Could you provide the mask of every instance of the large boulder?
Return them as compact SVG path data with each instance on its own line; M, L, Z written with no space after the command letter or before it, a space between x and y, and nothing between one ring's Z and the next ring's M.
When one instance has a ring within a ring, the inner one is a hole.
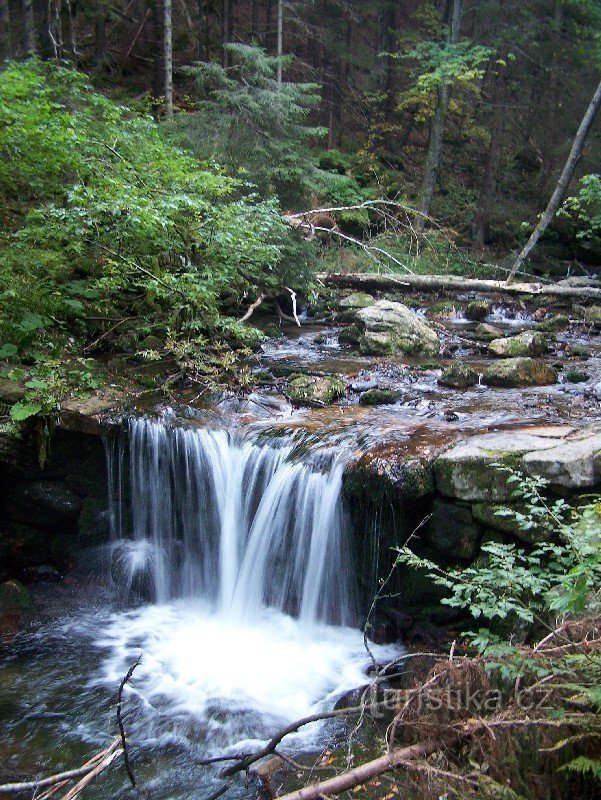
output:
M437 459L434 464L434 471L436 487L443 496L468 501L500 502L510 500L512 488L507 486L508 473L497 466L518 467L522 456L527 453L552 448L557 442L552 437L539 436L523 431L511 431L478 435L456 445Z
M360 343L361 352L367 355L438 355L440 348L440 343L437 335L429 326L407 307L400 303L385 300L381 300L357 312L356 318L364 330Z
M492 364L484 371L484 384L508 388L553 384L557 382L557 373L551 366L532 358L525 357L521 358L507 358Z
M527 510L524 503L506 504L477 503L472 506L472 516L480 523L487 528L500 533L509 534L521 540L530 544L540 543L550 538L551 532L543 525L537 525L525 529L520 523L518 515L523 515ZM501 511L506 512L508 510L514 513L499 513Z
M489 345L489 351L496 356L503 358L512 358L526 356L539 356L546 352L548 348L547 342L543 334L539 332L526 331L514 336L494 339Z
M553 489L578 491L593 488L601 483L601 434L596 434L589 436L563 441L547 451L541 452L532 452L525 455L522 460L524 470L529 474L543 477L548 480Z

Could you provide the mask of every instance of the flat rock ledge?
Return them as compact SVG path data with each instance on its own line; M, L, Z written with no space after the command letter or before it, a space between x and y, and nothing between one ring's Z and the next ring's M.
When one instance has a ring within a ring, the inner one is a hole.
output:
M550 488L560 494L588 491L601 485L601 424L583 429L578 429L568 426L531 426L513 430L475 435L458 443L437 458L434 464L435 487L444 496L463 501L496 503L510 501L512 488L506 484L507 473L503 466L519 470L530 476L540 476L549 481Z

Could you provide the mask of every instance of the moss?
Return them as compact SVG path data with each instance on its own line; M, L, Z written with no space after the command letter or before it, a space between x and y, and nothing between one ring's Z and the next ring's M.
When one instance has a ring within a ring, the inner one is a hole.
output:
M465 315L468 320L475 321L479 321L485 318L490 313L491 307L490 302L486 300L473 300L468 303L465 311Z
M357 326L353 324L341 330L338 337L339 343L354 346L358 346L361 339L361 334Z
M587 358L587 359L591 357L591 353L590 349L583 345L579 344L570 344L569 347L569 354L574 356L583 358Z
M581 370L575 369L569 369L565 374L566 380L571 383L580 383L588 381L590 379L590 375L586 372Z
M371 406L389 404L393 404L397 402L400 396L398 392L387 390L372 389L366 391L361 394L359 401L360 405Z
M345 392L345 382L338 376L317 377L295 373L288 379L288 395L291 401L303 405L325 405L330 404L343 396Z
M569 328L570 324L569 318L563 314L557 314L550 318L538 323L534 326L534 330L544 333L555 333Z
M456 363L444 370L438 381L440 385L453 388L468 388L478 383L478 374L470 366L460 363Z

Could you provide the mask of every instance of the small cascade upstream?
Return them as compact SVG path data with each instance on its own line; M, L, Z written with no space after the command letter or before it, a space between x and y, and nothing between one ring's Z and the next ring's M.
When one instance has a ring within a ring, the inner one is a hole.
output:
M352 618L350 557L345 539L346 527L341 498L343 464L330 451L295 460L293 441L275 439L262 444L224 430L172 426L142 418L129 420L126 433L110 444L108 461L113 529L113 571L128 593L135 589L159 604L182 598L206 600L218 614L240 622L251 622L264 606L294 613L302 623L327 622L347 625Z

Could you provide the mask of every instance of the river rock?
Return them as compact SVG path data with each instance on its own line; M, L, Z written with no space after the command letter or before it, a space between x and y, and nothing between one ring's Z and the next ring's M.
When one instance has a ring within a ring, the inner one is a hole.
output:
M330 376L320 377L301 374L292 374L288 381L287 393L290 401L299 405L321 406L330 404L344 396L345 390L345 382L338 376Z
M491 312L491 305L488 300L480 299L469 301L465 311L465 316L468 320L475 321L479 321L485 318Z
M521 457L527 453L553 448L558 443L552 437L539 436L523 431L511 431L478 435L456 445L450 450L439 457L434 463L434 472L436 488L443 496L469 501L502 502L510 499L512 488L507 486L507 472L493 465L497 464L512 467L519 466Z
M521 358L507 358L490 365L484 372L484 384L508 388L542 385L550 385L557 382L557 372L550 366L541 361L532 358L525 357Z
M489 344L489 351L495 355L502 358L512 358L526 356L539 356L546 352L548 348L547 342L543 334L539 332L526 331L514 336L503 338L497 338Z
M570 327L570 321L568 316L564 314L557 314L548 319L543 320L535 325L535 330L544 333L556 333L565 330Z
M443 370L442 374L438 380L439 384L446 387L457 388L468 388L478 383L478 373L466 364L456 363Z
M436 499L433 504L432 512L428 525L428 538L437 555L448 561L462 560L467 561L471 560L475 554L479 540L481 531L468 506L450 502L440 499Z
M403 304L386 300L380 300L374 304L357 312L357 319L364 329L360 344L361 352L367 355L438 355L440 348L440 342L435 332L413 312Z
M475 329L475 333L478 338L488 340L497 339L503 337L503 331L499 328L493 325L486 323L479 323Z
M553 489L578 491L595 487L601 482L601 433L582 438L575 438L563 441L547 451L531 452L525 455L522 460L524 470L529 474L543 477L548 480Z
M399 400L400 394L397 392L390 390L373 388L366 391L360 396L359 401L360 404L366 406L389 405L394 404Z
M338 340L340 344L347 344L353 346L359 346L361 339L361 333L355 324L351 324L341 329L338 335Z
M60 426L64 430L94 435L100 435L102 431L102 418L110 412L123 406L126 400L126 394L118 390L109 389L99 391L87 398L72 398L62 403L60 411Z
M344 297L339 302L339 307L344 309L359 310L371 306L376 302L374 297L367 293L361 292L357 292Z

